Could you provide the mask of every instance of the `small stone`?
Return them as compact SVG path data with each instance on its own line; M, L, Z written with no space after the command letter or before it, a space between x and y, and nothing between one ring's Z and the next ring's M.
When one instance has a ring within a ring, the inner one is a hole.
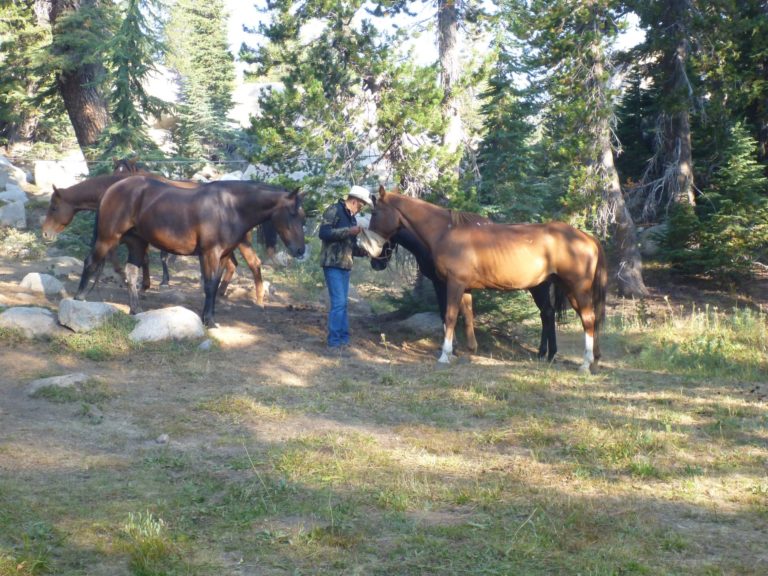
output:
M162 434L156 438L156 443L162 445L168 444L169 440L169 435L164 433L165 434Z

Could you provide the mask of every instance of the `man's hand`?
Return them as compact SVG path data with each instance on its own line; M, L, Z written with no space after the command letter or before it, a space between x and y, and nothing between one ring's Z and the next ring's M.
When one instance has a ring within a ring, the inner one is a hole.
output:
M354 226L349 228L349 234L352 236L357 236L361 231L361 227L359 226Z

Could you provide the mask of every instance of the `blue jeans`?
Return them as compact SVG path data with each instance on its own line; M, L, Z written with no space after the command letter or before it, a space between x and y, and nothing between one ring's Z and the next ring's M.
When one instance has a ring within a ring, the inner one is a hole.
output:
M349 344L349 327L347 305L351 271L333 267L323 267L324 275L330 298L330 308L328 316L328 328L327 345L333 347Z

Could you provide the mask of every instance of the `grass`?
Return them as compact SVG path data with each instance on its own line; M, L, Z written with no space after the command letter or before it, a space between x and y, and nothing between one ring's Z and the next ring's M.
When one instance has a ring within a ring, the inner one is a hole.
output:
M26 345L19 358L33 346L66 366L97 365L100 376L82 390L41 392L29 407L37 417L0 435L0 575L169 574L369 574L373 575L474 574L762 574L767 570L764 548L768 502L768 409L750 390L766 379L766 316L758 311L667 308L663 314L639 304L609 318L602 345L608 366L596 376L582 376L569 361L550 366L527 360L514 350L498 348L469 363L437 369L431 356L406 357L399 344L369 330L379 353L347 365L304 353L304 364L277 351L266 360L257 345L198 352L195 342L136 346L127 340L133 321L121 316L98 333ZM538 340L538 321L499 326L495 314L511 317L513 302L491 302L479 323L486 337L480 346L511 332L532 347ZM311 270L278 270L280 282L312 301L323 292ZM572 316L559 332L564 359L579 358L582 338ZM65 409L75 403L104 404L102 426L89 427ZM163 432L171 439L162 445L155 440ZM14 341L15 335L0 333L0 341Z

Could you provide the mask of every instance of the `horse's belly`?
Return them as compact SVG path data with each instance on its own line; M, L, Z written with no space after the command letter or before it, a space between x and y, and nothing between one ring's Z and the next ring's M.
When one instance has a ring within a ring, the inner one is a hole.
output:
M192 255L198 253L198 240L196 235L189 235L187 236L175 234L171 231L165 231L161 229L147 230L143 230L139 228L138 231L139 235L155 247L161 250L171 253L181 255Z
M552 272L547 258L536 251L515 250L517 251L506 251L478 259L476 263L475 281L469 284L473 288L483 288L505 290L527 289L542 283Z

